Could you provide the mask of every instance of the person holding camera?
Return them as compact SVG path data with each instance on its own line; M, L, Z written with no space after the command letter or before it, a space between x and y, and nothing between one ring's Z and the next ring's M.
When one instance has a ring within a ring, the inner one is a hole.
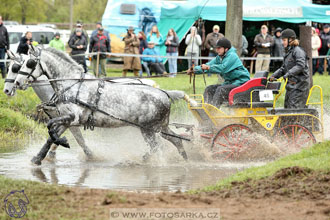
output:
M124 53L129 54L139 54L140 41L138 37L134 34L134 29L133 27L129 27L127 31L127 35L122 39L125 43ZM128 69L129 70L133 70L134 76L138 77L139 72L141 69L141 62L139 57L125 56L124 58L123 77L126 77Z
M23 36L20 40L20 42L17 49L17 53L22 54L26 54L26 55L28 54L29 46L30 45L32 44L32 33L28 31L29 32L26 32L25 36Z

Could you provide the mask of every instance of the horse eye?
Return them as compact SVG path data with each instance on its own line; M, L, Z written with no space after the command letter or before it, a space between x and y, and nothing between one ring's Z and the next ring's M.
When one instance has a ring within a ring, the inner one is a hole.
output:
M31 69L35 68L35 67L37 64L35 60L31 59L29 59L26 64L27 67Z
M15 63L14 65L13 63L12 70L13 73L18 73L19 69L20 71L21 65Z

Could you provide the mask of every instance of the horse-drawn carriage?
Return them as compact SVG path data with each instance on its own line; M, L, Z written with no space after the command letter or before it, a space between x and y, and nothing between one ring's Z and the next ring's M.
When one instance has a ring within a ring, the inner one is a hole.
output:
M211 147L212 155L215 157L225 159L230 158L235 159L241 152L246 151L253 147L251 143L255 138L255 133L262 134L283 148L293 148L298 149L309 146L319 141L323 141L324 136L323 119L323 103L322 88L316 85L311 87L305 109L294 109L276 108L276 104L279 98L284 92L287 81L281 81L271 82L267 81L268 72L257 72L255 77L244 84L232 90L229 95L229 103L220 109L210 104L204 102L204 95L192 95L189 97L195 101L188 103L188 107L199 122L199 129L201 132L201 137L208 139ZM319 90L319 100L316 102L311 102L311 97L315 98L315 90ZM319 111L315 108L309 108L313 105L319 105ZM181 125L176 124L178 128Z
M56 108L56 113L51 118L47 125L50 137L32 162L40 165L53 143L57 145L69 146L65 137L60 137L66 129L80 126L105 127L134 126L140 128L142 134L150 149L142 159L146 160L156 150L158 145L154 133L160 133L162 137L173 143L182 157L187 160L187 155L181 142L187 138L175 134L168 126L171 106L171 100L184 99L188 100L188 107L199 122L202 132L201 137L207 138L210 142L213 155L224 159L237 157L241 152L250 150L254 132L261 133L285 147L301 148L311 145L317 141L323 141L324 132L323 125L323 108L322 89L318 86L313 86L310 91L306 106L320 105L320 111L314 108L292 109L275 108L277 100L284 92L286 81L281 89L281 82L267 82L267 72L258 72L254 78L229 92L229 105L220 109L212 105L204 102L203 95L194 95L189 97L181 91L167 91L158 89L139 83L128 83L120 84L98 79L88 74L83 74L83 70L67 55L52 48L43 50L32 47L30 55L23 57L16 57L10 52L11 61L5 88L10 84L10 89L3 89L7 95L14 95L15 88L24 88L26 80L36 84L36 79L45 75L52 87L50 100L46 99L45 104ZM76 139L81 145L87 156L91 155L90 151L84 143L83 138L79 130L74 130ZM320 102L310 102L314 89L319 89ZM46 98L46 91L41 91ZM182 125L187 128L192 126ZM208 131L204 131L205 127Z

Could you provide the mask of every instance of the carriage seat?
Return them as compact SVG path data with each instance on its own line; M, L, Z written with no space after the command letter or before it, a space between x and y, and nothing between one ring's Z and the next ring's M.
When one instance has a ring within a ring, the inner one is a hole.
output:
M268 72L266 71L260 71L256 73L254 78L248 81L242 85L231 90L229 94L229 106L234 106L238 105L240 106L242 105L238 103L245 103L250 106L250 99L251 91L256 90L262 90L266 88ZM259 102L259 97L257 93L253 93L252 95L253 97L252 98L253 102Z
M260 71L255 74L255 77L244 84L232 90L229 95L229 106L232 107L250 107L251 105L251 91L255 91L252 95L252 106L255 107L263 107L261 108L273 107L273 103L271 102L266 102L260 101L258 91L265 90L271 90L274 94L278 94L281 86L281 82L267 82L268 71Z

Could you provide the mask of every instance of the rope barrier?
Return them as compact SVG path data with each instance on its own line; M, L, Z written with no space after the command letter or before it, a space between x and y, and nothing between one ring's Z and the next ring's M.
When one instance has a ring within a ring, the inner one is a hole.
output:
M192 57L184 56L165 56L158 55L160 56L152 55L130 54L120 53L115 53L99 52L100 55L101 54L109 55L115 57L143 57L160 58L171 59L169 58L183 59L190 60L191 58ZM241 60L283 60L283 57L240 57ZM197 57L193 57L193 59L205 60L209 60L214 59L214 57L196 56ZM81 56L90 56L97 55L98 53L84 53L86 54L82 54L72 55L72 57ZM319 59L330 58L330 56L323 55L323 56L312 57L312 59ZM9 59L1 59L0 62L9 62Z

